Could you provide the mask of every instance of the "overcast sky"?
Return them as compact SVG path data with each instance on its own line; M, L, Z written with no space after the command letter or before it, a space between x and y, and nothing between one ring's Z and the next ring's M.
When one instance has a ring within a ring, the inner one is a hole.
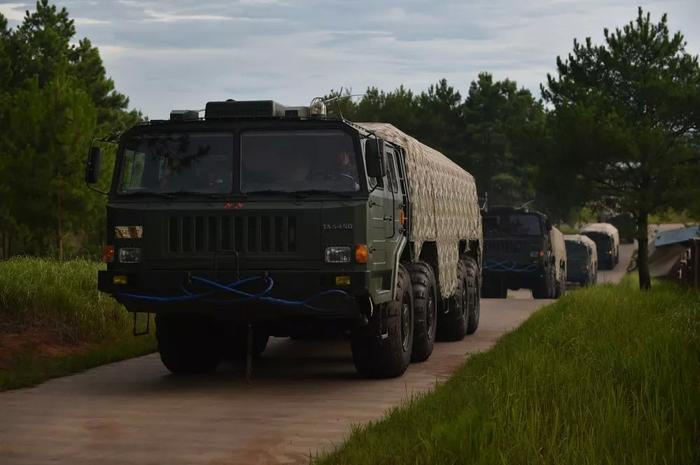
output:
M479 71L489 71L498 79L509 77L539 95L539 86L554 69L557 55L565 55L571 50L573 38L592 37L595 42L602 42L604 27L622 26L635 17L640 0L530 0L423 1L267 0L210 1L204 0L121 0L109 1L65 0L56 3L67 8L76 23L77 38L88 37L99 48L109 75L114 79L117 89L130 97L131 105L152 118L166 118L171 108L201 109L209 99L274 99L289 105L309 104L310 99L342 86L361 94L369 84L388 90L403 85L420 92L443 76L464 94ZM700 0L643 1L641 5L657 20L667 11L671 29L684 32L690 53L700 53ZM0 10L15 27L34 2L0 1Z

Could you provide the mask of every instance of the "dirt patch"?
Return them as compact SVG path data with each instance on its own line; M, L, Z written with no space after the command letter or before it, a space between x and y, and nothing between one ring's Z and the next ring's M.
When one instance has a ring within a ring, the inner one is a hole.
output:
M90 343L67 343L55 329L36 327L15 328L11 329L7 327L0 329L0 369L11 369L17 364L18 360L26 357L37 358L57 358L86 351L90 347Z

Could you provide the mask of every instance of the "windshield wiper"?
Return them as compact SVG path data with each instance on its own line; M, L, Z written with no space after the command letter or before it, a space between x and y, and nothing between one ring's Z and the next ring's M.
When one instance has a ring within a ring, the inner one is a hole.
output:
M289 191L279 190L269 189L266 189L262 190L248 191L243 194L248 195L286 195L291 194L293 193Z
M119 195L126 196L155 196L171 200L175 197L169 193L158 192L152 191L136 191L132 192L124 192Z
M304 190L293 191L292 194L299 196L303 196L315 194L330 194L348 198L353 196L351 195L353 194L346 192L329 190L325 189L308 189Z
M176 195L188 195L204 197L215 199L220 198L226 194L220 193L204 192L192 191L182 190L177 191L169 192L168 191L167 195L175 196Z

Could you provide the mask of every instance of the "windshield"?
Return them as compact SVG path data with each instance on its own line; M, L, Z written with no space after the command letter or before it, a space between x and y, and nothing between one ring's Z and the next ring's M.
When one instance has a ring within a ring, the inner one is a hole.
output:
M357 164L357 158L352 139L347 133L337 130L301 131L257 131L243 133L241 137L241 191L245 193L258 192L334 192L345 193L359 191L360 187Z
M541 223L538 216L531 214L509 213L485 216L483 220L484 234L491 236L538 236L542 235Z
M579 243L573 242L567 242L566 245L567 260L574 262L586 262L589 257L588 252L588 248L584 245Z
M152 193L175 193L182 192L205 193L229 193L232 189L233 167L233 135L225 133L190 133L186 134L161 134L135 137L126 143L123 155L118 190L119 194Z

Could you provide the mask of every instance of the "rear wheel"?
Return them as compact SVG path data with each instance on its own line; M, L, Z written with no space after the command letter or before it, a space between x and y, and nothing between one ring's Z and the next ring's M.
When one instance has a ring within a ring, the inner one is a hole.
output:
M566 290L566 281L564 280L559 280L557 283L556 287L555 298L558 298L565 294Z
M480 317L480 297L481 288L479 284L479 269L475 260L469 256L464 259L467 272L468 298L467 305L468 317L466 334L469 335L475 333L478 328Z
M481 289L481 297L488 298L507 298L508 288L502 280L495 278L491 280L496 282L484 283Z
M168 370L175 374L186 374L205 373L214 370L220 361L220 354L218 347L214 322L210 318L189 316L165 316L157 315L156 320L156 334L161 360Z
M433 350L436 335L438 295L435 276L432 268L427 262L418 262L408 265L410 275L413 293L414 323L413 345L411 362L422 362L429 358Z
M444 341L458 341L464 338L467 333L468 308L469 292L470 294L466 264L461 259L458 263L457 278L457 286L453 295L443 301L443 307L445 311L442 313L438 323L438 339Z
M358 371L365 376L375 378L386 378L399 376L404 373L411 360L413 341L413 295L409 274L403 265L399 265L396 287L396 298L388 303L376 306L366 326L354 329L351 334L351 344L354 363Z

